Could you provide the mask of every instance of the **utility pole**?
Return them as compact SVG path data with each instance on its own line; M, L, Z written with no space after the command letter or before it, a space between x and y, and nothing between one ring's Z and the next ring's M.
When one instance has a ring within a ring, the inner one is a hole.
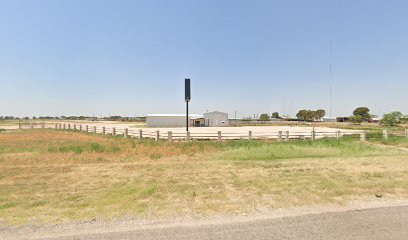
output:
M285 115L285 102L283 98L282 103L282 117L286 116Z
M289 118L293 117L292 116L292 100L290 100L290 107Z

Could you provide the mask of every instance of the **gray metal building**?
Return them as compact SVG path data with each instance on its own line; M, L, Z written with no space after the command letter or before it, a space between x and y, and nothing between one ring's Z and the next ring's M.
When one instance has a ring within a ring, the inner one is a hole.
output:
M217 111L209 112L202 115L196 114L189 114L189 126L193 127L224 126L228 126L228 113L225 113ZM146 117L147 127L186 127L186 114L148 114Z
M203 114L204 118L208 119L208 122L210 127L221 126L227 126L229 125L228 118L228 113L226 113L218 111L214 111L212 112L208 112Z
M147 127L185 127L186 125L186 115L184 114L148 114L146 117ZM194 114L190 114L189 117L190 127L192 122L195 122L194 119L202 119L203 115Z

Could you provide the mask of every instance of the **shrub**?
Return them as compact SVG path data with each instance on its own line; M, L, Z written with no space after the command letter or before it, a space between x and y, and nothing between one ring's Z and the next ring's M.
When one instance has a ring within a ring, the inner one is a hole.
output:
M274 114L273 112L271 117L275 119L279 119L282 117L280 117L278 112L274 112Z
M349 117L349 121L354 124L361 124L363 122L363 118L361 116L357 115L354 115Z
M261 114L259 118L260 121L269 121L270 120L270 116L267 114Z
M403 118L404 118L403 114L401 112L395 111L396 112L392 112L385 114L384 115L380 122L381 125L390 126L395 126L401 123Z
M353 111L353 115L356 116L357 116L361 117L362 121L367 121L371 119L371 116L369 112L370 111L369 108L365 107L359 107L357 108Z

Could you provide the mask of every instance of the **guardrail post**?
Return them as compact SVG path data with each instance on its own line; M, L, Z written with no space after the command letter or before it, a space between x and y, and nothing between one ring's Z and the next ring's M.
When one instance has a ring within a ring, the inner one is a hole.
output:
M172 142L172 131L168 131L168 141Z
M85 127L86 132L88 132L89 128L89 126L87 124Z
M218 136L217 137L218 141L221 141L221 131L218 131L218 135L217 133Z
M62 129L62 124L57 124L60 126L57 128Z
M34 124L32 122L30 125L31 129L35 128L34 127Z
M139 129L139 139L142 139L143 137L143 133L142 129Z
M45 123L43 122L41 126L42 129L46 128L45 127Z
M58 124L55 124L55 129L58 129Z
M18 128L21 129L21 123L18 123Z
M96 135L97 131L96 133L97 129L96 131L96 126L93 126L93 133L95 133Z
M336 136L337 140L339 140L341 135L340 130L337 130L336 132Z
M360 137L360 141L366 141L366 132L364 131L362 131Z
M161 131L157 130L155 136L155 140L158 141L160 136L160 132Z
M408 138L408 129L405 129L405 137Z
M68 124L68 130L72 129L71 128L71 124Z
M82 132L82 125L79 125L79 131Z
M73 130L76 131L76 124L73 125Z
M282 131L279 131L278 134L278 141L282 141Z
M102 127L102 134L105 135L105 127Z
M289 141L289 131L286 131L285 134L285 141Z
M313 130L312 129L311 136L312 141L316 140L316 132L317 131Z
M116 128L114 126L112 130L112 135L115 136L116 134Z
M190 141L191 137L190 139L190 133L188 130L186 133L186 140L189 141Z
M124 131L124 138L127 138L128 136L128 128L125 128Z
M248 139L251 140L252 138L252 131L249 131L248 135Z
M389 135L387 130L385 128L383 131L383 137L385 140L388 139Z
M66 124L64 122L63 127L63 129L66 129Z

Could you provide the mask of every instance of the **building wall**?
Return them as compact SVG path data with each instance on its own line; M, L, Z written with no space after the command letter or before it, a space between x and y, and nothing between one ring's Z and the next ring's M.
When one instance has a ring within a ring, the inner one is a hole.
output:
M209 119L209 125L210 127L215 126L227 126L229 125L228 118L228 113L218 112L219 111L216 111L212 112L204 113L204 117Z
M147 127L182 127L186 126L186 117L184 116L147 116Z
M184 115L172 115L166 116L167 115L162 115L154 116L156 115L151 116L147 115L146 117L147 127L185 127L186 125L186 116ZM202 115L191 114L189 117L189 125L190 127L192 122L191 118L203 117L202 116Z

